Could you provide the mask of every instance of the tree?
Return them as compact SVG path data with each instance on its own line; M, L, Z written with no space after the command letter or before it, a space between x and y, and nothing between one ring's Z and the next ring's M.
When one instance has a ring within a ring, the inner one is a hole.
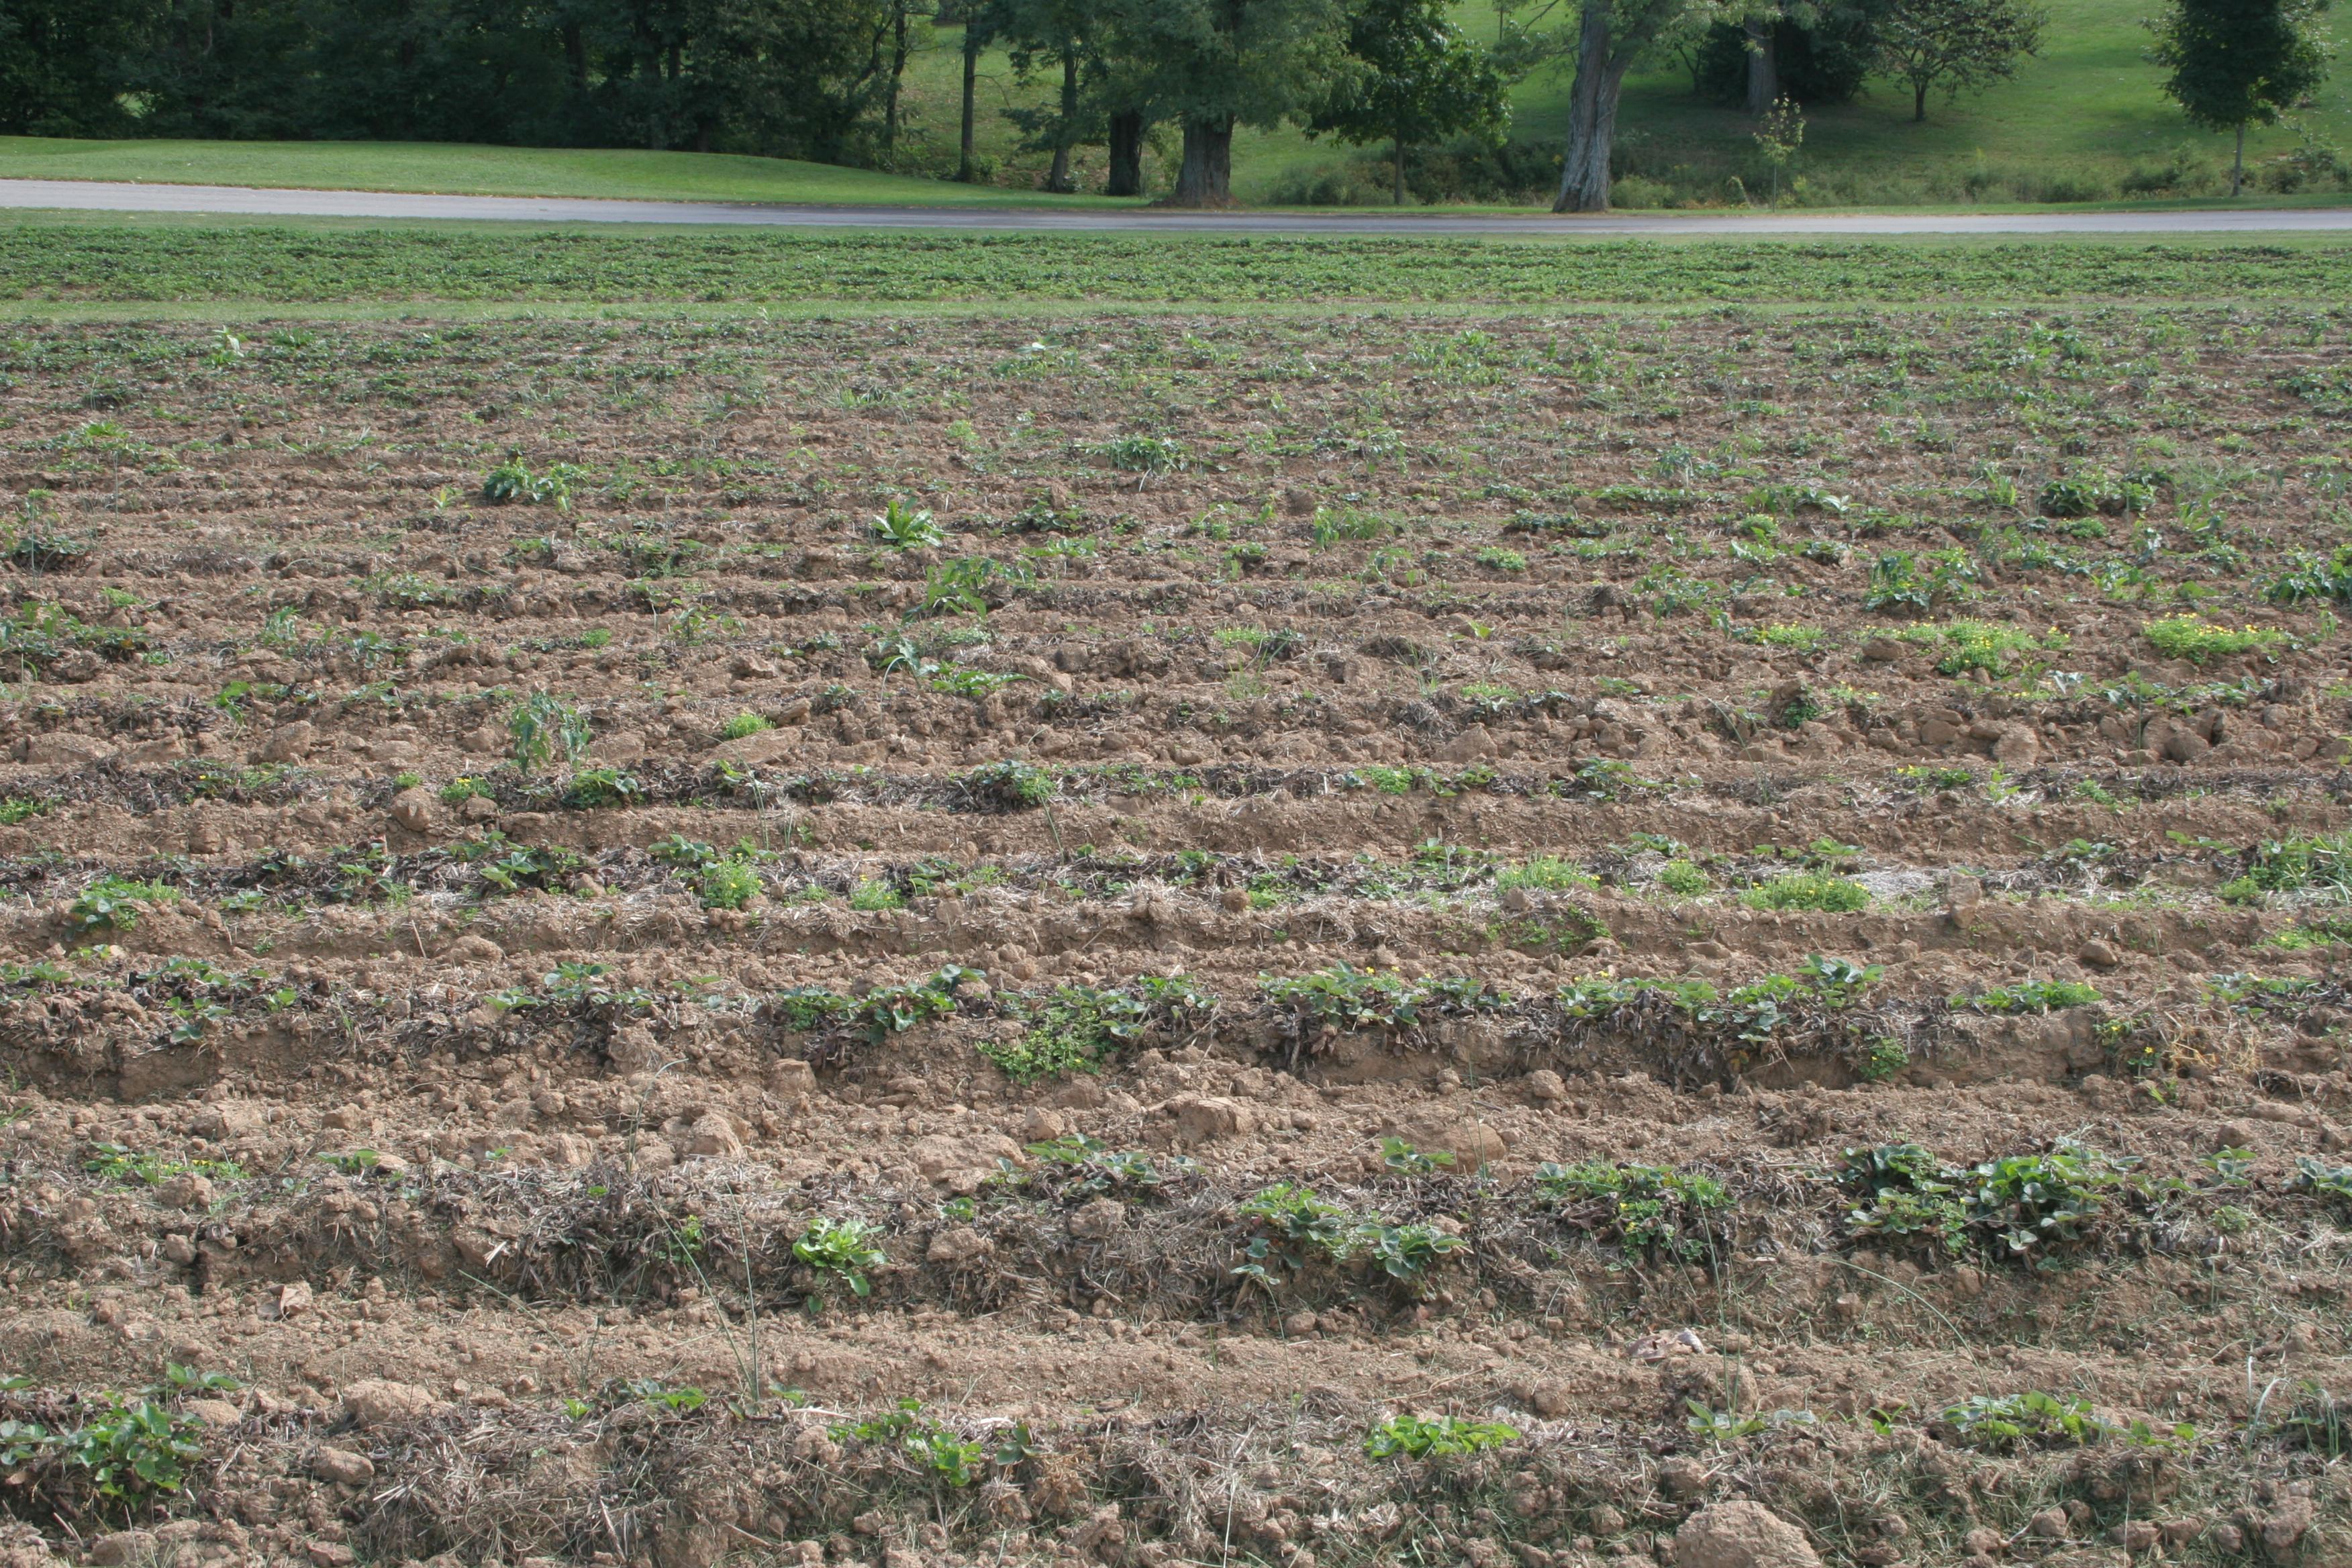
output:
M1044 62L1050 62L1060 73L1059 99L1052 109L1018 109L1005 112L1024 132L1026 149L1050 151L1052 157L1045 189L1065 194L1076 189L1070 166L1072 150L1086 135L1081 101L1081 71L1092 61L1097 48L1090 26L1096 8L1087 0L994 0L1000 32L1008 43L1011 61L1024 80Z
M1510 119L1503 79L1486 52L1469 42L1447 19L1447 0L1361 0L1350 25L1348 50L1361 66L1308 123L1309 134L1329 133L1355 144L1387 139L1394 144L1394 203L1404 205L1407 150L1451 134L1469 134L1493 146L1503 141Z
M1570 92L1569 133L1559 191L1553 208L1555 212L1607 212L1614 130L1623 78L1637 60L1661 47L1669 47L1717 18L1716 0L1581 0L1574 41L1575 73Z
M1908 81L1914 94L1914 123L1925 121L1928 92L1940 83L1953 100L1963 90L1976 90L2013 76L2018 57L2037 54L2047 13L2030 0L1885 0L1874 19L1877 60L1882 71Z
M1125 108L1179 121L1183 150L1171 200L1175 205L1220 205L1231 202L1231 142L1237 124L1268 127L1308 115L1332 97L1339 79L1354 69L1347 54L1348 16L1339 0L1097 0L1097 20L1106 29L1113 73L1124 84Z
M2316 23L2328 0L2174 0L2168 12L2150 24L2158 38L2150 58L2171 71L2163 88L2194 124L2205 129L2235 131L2231 195L2235 198L2242 187L2245 132L2249 124L2271 124L2326 79L2328 57Z

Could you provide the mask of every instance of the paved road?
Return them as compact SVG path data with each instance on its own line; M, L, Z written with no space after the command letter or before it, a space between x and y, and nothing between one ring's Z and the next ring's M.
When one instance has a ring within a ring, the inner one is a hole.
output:
M812 227L940 228L963 230L1183 232L1307 235L1454 236L1621 236L1928 235L2352 233L2352 208L2160 212L1845 215L1799 213L1554 216L1546 215L1427 216L1412 214L1176 213L1153 210L836 206L412 194L0 178L0 207L240 215Z

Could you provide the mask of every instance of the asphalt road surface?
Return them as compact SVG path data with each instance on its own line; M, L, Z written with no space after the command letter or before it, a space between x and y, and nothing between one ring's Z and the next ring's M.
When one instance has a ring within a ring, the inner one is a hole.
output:
M2352 233L2352 208L1991 214L1737 214L1568 216L1534 215L1459 216L1242 212L1181 213L1144 209L1087 209L837 206L446 195L0 178L0 207L259 216L796 227L922 228L980 231L1150 232L1410 237L1699 237L1816 235L2147 235L2267 233Z

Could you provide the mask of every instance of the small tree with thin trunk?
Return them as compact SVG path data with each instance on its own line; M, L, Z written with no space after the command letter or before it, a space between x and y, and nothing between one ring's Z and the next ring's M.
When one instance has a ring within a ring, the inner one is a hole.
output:
M1940 85L1950 101L1965 90L1977 90L2013 76L2019 58L2037 54L2048 13L2027 0L1887 0L1872 16L1878 68L1908 83L1914 97L1914 123L1925 121L1927 95Z
M2245 132L2250 124L2272 124L2326 79L2328 55L2316 26L2328 0L2173 0L2168 12L2149 24L2158 37L2150 58L2170 71L2164 87L2192 123L2206 129L2236 132L2231 195L2237 197L2242 188Z
M1465 38L1447 18L1447 0L1360 0L1349 29L1349 50L1362 68L1309 122L1308 134L1328 133L1357 144L1388 139L1394 152L1393 194L1396 205L1405 202L1407 152L1447 135L1465 133L1497 146L1506 135L1509 113L1503 79L1486 52Z

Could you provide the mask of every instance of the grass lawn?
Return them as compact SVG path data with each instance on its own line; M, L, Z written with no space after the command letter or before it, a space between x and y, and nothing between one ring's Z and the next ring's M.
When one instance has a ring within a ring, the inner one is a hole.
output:
M1127 205L1095 197L1045 197L1034 193L906 176L796 161L737 155L615 150L541 149L425 143L101 141L0 137L0 176L491 195L887 205Z
M2159 90L2160 72L2143 58L2149 0L2053 0L2042 55L2023 63L2014 81L1955 103L1933 97L1926 124L1911 123L1908 89L1875 81L1861 101L1812 110L1797 176L1808 205L1897 205L2118 198L2129 174L2186 155L2216 182L2227 165L2230 138L2193 131ZM1103 204L1104 197L1045 197L1032 189L1045 157L1022 152L1005 109L1044 101L1049 84L1020 79L1002 52L990 52L980 68L979 149L999 183L990 186L737 155L410 144L56 141L0 137L0 175L488 194L887 205ZM1670 62L1628 81L1621 129L1627 162L1639 176L1621 192L1627 207L1676 201L1737 202L1734 176L1754 176L1750 124L1742 113L1695 102L1681 68ZM941 26L911 61L904 99L908 166L945 173L953 167L961 30ZM1236 134L1234 185L1242 201L1264 205L1352 157L1352 149L1285 127ZM2249 138L2249 165L2258 170L2292 151L2306 132L2326 145L2352 147L2352 65L2342 66L2295 125L2260 130ZM1570 71L1561 68L1525 80L1514 92L1516 139L1550 144L1564 136ZM1496 27L1489 0L1470 0L1457 10L1465 31L1491 38ZM1172 126L1157 130L1153 173L1165 174L1177 148ZM1080 151L1081 178L1100 184L1103 151Z

